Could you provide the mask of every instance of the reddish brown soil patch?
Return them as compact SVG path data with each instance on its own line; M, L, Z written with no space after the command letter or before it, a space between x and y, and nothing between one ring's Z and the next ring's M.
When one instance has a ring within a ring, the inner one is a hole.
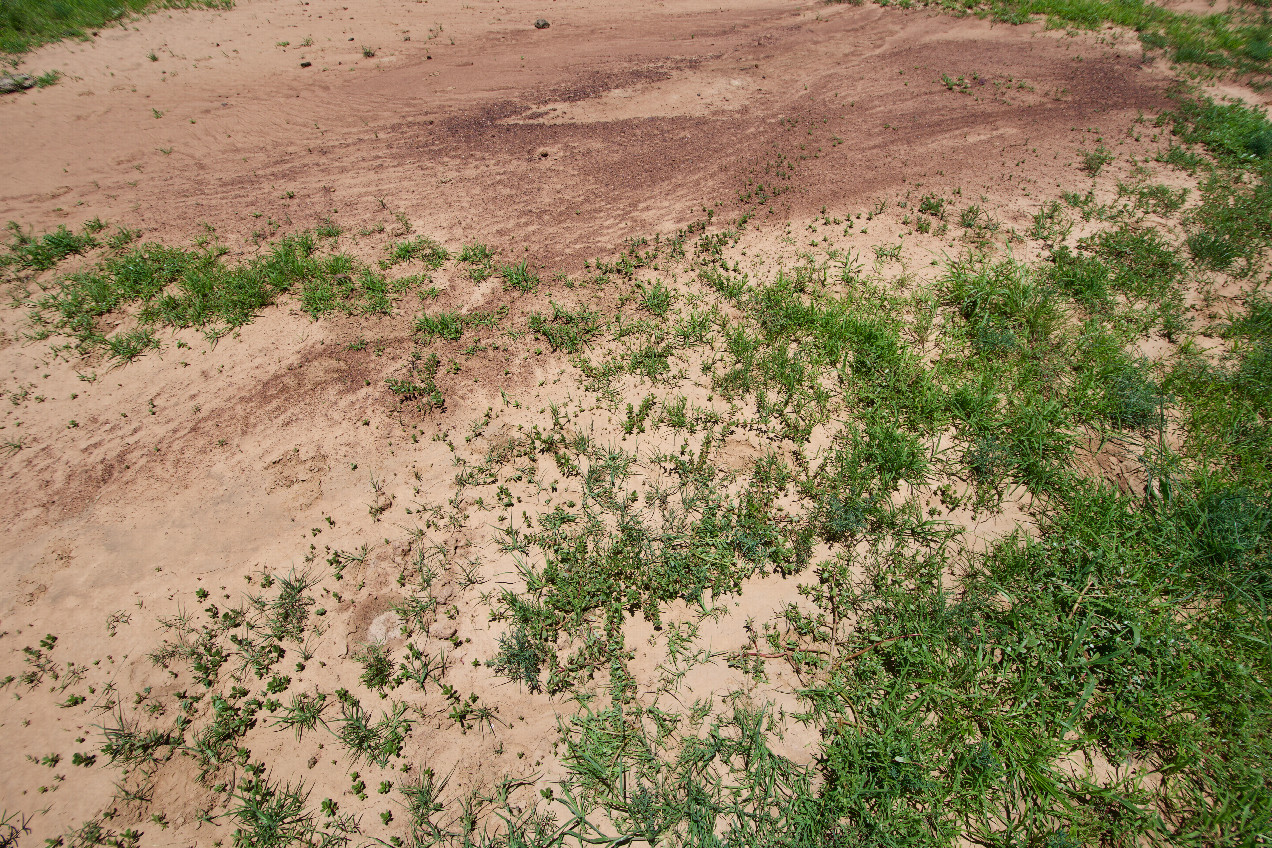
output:
M229 14L156 17L128 33L110 31L92 45L47 50L74 77L63 85L3 101L3 141L12 158L0 202L6 217L43 227L93 215L139 225L152 237L189 238L208 222L230 238L266 229L266 221L302 228L330 216L351 227L399 211L424 230L453 238L482 238L510 249L525 246L550 265L609 250L619 239L684 224L703 206L734 197L750 172L778 154L820 156L800 169L803 207L864 202L904 184L961 186L968 193L1022 194L1070 171L1073 152L1098 132L1113 139L1136 114L1161 108L1164 79L1144 68L1133 45L1124 54L1084 37L872 7L756 3L724 13L688 4L625 13L619 26L609 8L578 3L554 8L554 27L539 32L522 19L533 12L429 6L425 20L406 24L386 5L346 13L339 7L251 3ZM941 74L975 80L966 95L945 89ZM167 45L155 63L143 58L158 42ZM362 44L378 46L371 60L356 51ZM298 48L301 34L313 34L314 48ZM442 32L428 41L423 21Z

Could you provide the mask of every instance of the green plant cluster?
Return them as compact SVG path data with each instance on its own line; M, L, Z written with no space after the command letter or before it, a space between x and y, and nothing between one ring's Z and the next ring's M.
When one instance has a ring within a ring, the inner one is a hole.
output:
M395 296L423 281L416 276L393 281L345 254L323 252L320 238L308 232L282 238L266 255L235 264L225 261L226 248L213 244L186 250L154 244L135 245L136 233L122 229L104 242L98 237L106 225L93 219L77 234L64 227L35 239L11 225L13 237L1 262L10 275L41 290L27 298L38 339L58 335L70 338L76 352L85 353L101 348L117 360L128 361L160 345L157 329L201 328L213 340L247 323L285 293L297 293L301 308L315 319L335 311L364 314L392 312ZM391 258L404 250L414 258L420 244L433 245L425 263L431 268L445 253L425 239L390 248ZM57 269L72 256L84 256L101 250L83 269L61 274Z

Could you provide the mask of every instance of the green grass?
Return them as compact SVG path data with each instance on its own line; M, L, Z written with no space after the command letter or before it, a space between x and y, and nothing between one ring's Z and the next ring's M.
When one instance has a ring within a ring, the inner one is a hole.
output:
M584 307L571 312L555 302L552 302L553 313L549 317L536 312L529 317L529 327L540 337L547 341L552 349L572 354L579 353L588 342L600 332L600 316Z
M235 793L232 807L229 812L239 825L233 835L235 844L274 848L302 843L312 838L315 828L311 813L307 811L308 792L301 785L271 783L267 778L258 774L241 781Z
M275 726L294 729L298 743L302 739L305 732L316 728L321 719L321 715L328 703L327 697L323 695L312 696L307 694L299 694L294 696L289 707L285 708L284 715L275 722Z
M451 254L437 242L427 237L421 236L414 239L393 244L388 251L388 257L383 264L387 267L404 262L411 261L422 263L428 270L434 270L441 267L444 262L451 258Z
M333 313L391 313L395 295L423 279L391 281L347 255L322 252L318 240L309 232L283 238L263 256L236 264L224 261L225 249L216 245L187 249L150 244L134 245L135 234L122 229L103 242L104 223L92 220L77 233L63 227L36 239L11 226L12 239L0 265L29 292L26 298L39 337L67 336L80 354L99 349L124 362L159 346L156 329L200 328L213 339L248 323L262 310L288 293L297 294L301 308L315 319ZM60 267L71 258L92 253L92 261L79 270L61 274ZM127 328L109 332L106 328L123 318ZM53 270L52 278L37 276Z
M535 291L541 282L537 273L530 268L526 260L522 261L514 265L506 265L501 269L500 273L504 281L505 286L526 293Z
M1084 151L1081 155L1082 163L1081 168L1093 177L1098 175L1105 165L1113 161L1115 157L1110 150L1099 144L1094 150Z
M463 246L458 256L458 262L468 265L467 274L472 281L478 283L483 282L495 273L494 263L495 251L484 243L474 242Z
M753 395L761 417L778 419L788 434L804 434L826 419L832 401L850 393L856 402L871 407L882 403L908 418L930 421L936 410L928 374L901 343L895 303L882 290L864 285L841 298L810 288L797 271L794 275L780 274L773 284L737 292L736 303L760 317L753 327L742 321L722 329L730 361L714 378L714 386L729 398ZM826 368L834 372L834 389L812 378ZM855 283L853 268L840 268L840 282Z
M889 260L869 271L838 246L776 256L743 270L730 249L746 242L746 221L694 225L671 239L634 239L547 313L463 313L444 303L415 319L415 346L383 390L385 399L443 409L439 347L500 323L501 334L464 354L503 367L516 355L499 346L522 339L570 355L554 400L507 394L467 429L441 418L433 440L451 452L454 481L434 504L422 486L393 507L406 535L369 557L308 549L307 562L326 560L334 571L264 575L245 598L174 615L152 660L173 678L150 713L111 706L100 750L130 773L122 793L175 756L193 758L213 808L239 828L238 844L381 842L426 846L590 845L751 846L1104 845L1259 845L1272 826L1272 306L1264 289L1269 249L1263 112L1189 100L1164 119L1183 153L1166 155L1198 176L1196 200L1147 180L1108 191L1110 175L1091 173L1092 194L1040 199L1028 253L995 242L990 209L923 197L918 215L967 223L965 253L919 275ZM197 273L292 281L270 297L315 286L333 307L361 311L394 291L358 282L361 269L294 236L253 262L227 269L217 252L106 245L102 228L13 238L5 270L19 282L49 285L41 315L144 312ZM555 762L509 762L507 777L467 793L419 763L434 743L413 735L418 722L455 727L498 753L526 696L561 715ZM391 594L405 644L369 645L329 672L348 689L310 692L292 681L322 636L319 604L359 604ZM289 731L356 765L349 796L314 807L305 788L252 759ZM798 586L797 600L760 621L729 619L734 600L754 578ZM24 651L22 688L66 686L53 639ZM1241 292L1217 322L1185 304L1217 280ZM483 653L466 641L471 604L496 627ZM138 269L173 268L153 293L115 265L132 256ZM457 258L465 268L493 271L492 252L469 244ZM159 320L107 338L143 348ZM363 579L369 562L398 573L397 589ZM477 550L507 569L473 594L484 578ZM399 802L389 811L364 806L374 785ZM798 731L799 763L778 754L787 731ZM702 678L725 681L711 699L691 690ZM1116 475L1090 461L1097 450L1119 459ZM991 522L1019 515L1024 526L995 533ZM524 264L504 267L509 287L518 286ZM413 437L421 419L392 414ZM57 268L87 262L83 278Z
M1260 4L1236 5L1228 11L1202 15L1170 10L1144 0L878 0L880 5L933 6L958 14L974 14L1013 24L1021 24L1037 17L1043 18L1049 27L1079 30L1095 30L1109 24L1135 32L1146 50L1162 50L1174 62L1217 70L1266 75L1270 70L1272 27Z
M21 54L47 43L69 38L87 39L89 32L157 8L182 9L231 9L234 0L98 0L12 0L0 7L0 53Z
M356 655L356 659L363 665L364 670L360 680L367 688L382 691L393 682L396 665L392 657L381 644L372 643L367 645Z
M805 571L812 610L789 610L785 630L767 632L769 657L822 670L800 693L807 707L798 717L822 739L813 766L798 766L774 754L768 744L780 726L765 709L724 711L707 726L634 703L619 686L613 705L576 714L565 726L570 776L562 785L569 841L649 840L679 845L746 844L825 845L828 837L859 845L1000 844L1254 844L1272 825L1272 764L1267 607L1272 546L1269 477L1272 311L1261 296L1218 329L1233 347L1223 365L1186 355L1166 380L1132 353L1130 342L1164 328L1185 328L1179 309L1195 239L1179 244L1149 229L1116 223L1036 268L976 255L948 267L936 290L951 313L935 364L905 363L904 323L880 317L905 313L844 269L843 288L800 286L794 273L755 288L712 287L747 306L754 319L726 329L721 388L754 398L761 414L807 395L793 422L851 418L813 471L794 474L808 524L831 552ZM1036 534L1014 534L977 556L962 555L956 588L943 584L952 567L949 528L928 519L898 487L922 490L952 468L996 488L1011 479L1045 501ZM1078 473L1074 436L1082 427L1153 434L1173 406L1188 422L1190 445L1184 455L1144 453L1150 489L1129 494ZM524 573L532 603L504 601L516 618L498 656L500 672L534 689L552 665L554 639L535 641L543 620L570 620L557 599L576 597L577 560L567 568ZM950 423L964 436L962 451L932 459L921 440ZM1259 166L1244 168L1212 202L1230 204ZM1097 764L1136 762L1138 772L1109 781ZM1254 228L1251 256L1266 256L1270 239ZM764 680L764 666L739 657L739 667ZM823 394L827 375L840 375L841 391ZM587 549L596 564L612 560L601 547ZM912 375L894 395L893 374Z
M455 341L461 338L464 332L465 323L464 316L457 312L451 311L445 311L422 315L416 322L416 332L425 339L437 337L449 341Z
M414 402L421 411L429 409L442 409L445 405L445 399L436 381L437 373L440 368L440 360L436 354L431 353L426 356L413 356L408 366L406 377L400 378L387 378L386 383L391 392L402 402Z
M492 664L497 671L535 691L564 692L606 667L615 675L612 658L624 652L621 624L628 615L639 614L659 627L664 606L675 599L697 606L739 591L742 579L764 571L794 572L807 555L808 534L775 523L767 511L777 492L756 492L737 497L723 496L713 484L713 470L705 464L705 456L686 456L675 468L680 493L677 502L639 510L624 489L636 469L635 457L618 448L603 448L585 440L571 440L558 430L539 435L559 466L580 474L584 498L577 513L558 509L540 532L529 534L524 540L542 566L523 566L526 592L504 591L498 606L498 618L509 622L510 630ZM578 646L570 653L560 651L562 637ZM602 531L611 521L618 529L610 535Z
M1267 205L1272 202L1272 124L1265 111L1238 104L1222 104L1206 99L1180 102L1178 110L1163 119L1170 122L1182 140L1202 146L1214 157L1215 166L1191 162L1192 169L1203 172L1200 204L1189 213L1188 220L1193 230L1188 239L1189 252L1199 264L1211 270L1228 271L1242 277L1252 277L1265 267L1267 256L1265 247L1272 239L1272 223L1266 214Z
M37 238L23 232L17 222L10 222L8 227L11 237L7 252L0 259L0 267L13 267L24 270L44 271L50 269L71 256L82 255L87 251L101 245L96 236L105 229L105 224L98 219L94 219L84 225L80 233L75 233L62 226Z

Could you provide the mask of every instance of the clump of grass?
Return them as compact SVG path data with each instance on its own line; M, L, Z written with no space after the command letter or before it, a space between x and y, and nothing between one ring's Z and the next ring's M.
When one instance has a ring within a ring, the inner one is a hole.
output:
M1182 100L1174 112L1164 117L1164 121L1170 121L1179 137L1187 143L1201 144L1222 163L1246 166L1253 165L1258 166L1272 157L1272 125L1264 110L1242 103L1218 103L1208 98L1193 100Z
M361 663L364 669L360 679L364 685L373 690L381 691L390 686L393 680L396 664L388 650L384 645L377 643L369 643L355 657Z
M451 258L451 254L437 242L425 236L421 236L414 239L395 243L388 250L388 258L383 264L387 267L409 261L421 262L427 269L434 270L441 267L444 262Z
M9 222L8 228L12 237L3 260L5 265L21 270L45 271L55 267L70 256L80 255L100 245L96 237L106 226L99 219L93 219L85 224L78 234L61 225L54 231L36 238L24 232L16 222Z
M308 233L284 237L265 255L236 265L223 262L224 248L214 245L187 250L151 244L131 246L137 234L122 229L108 239L109 254L83 270L56 277L43 294L30 301L31 317L43 337L56 333L71 337L81 353L101 347L117 359L128 360L158 345L155 329L198 327L214 338L250 322L260 311L288 292L298 292L301 308L316 319L333 311L383 313L392 311L392 290L387 280L347 255L320 253L315 237ZM10 226L14 236L3 262L10 267L36 274L54 269L68 258L102 246L98 236L106 225L92 220L78 234L63 228L35 239ZM125 310L132 315L133 326L107 335L102 327Z
M1165 119L1171 121L1177 134L1187 142L1201 145L1216 159L1213 167L1199 161L1191 164L1206 171L1200 190L1200 203L1185 214L1185 222L1193 230L1188 237L1188 247L1197 263L1205 268L1250 277L1266 265L1266 246L1272 242L1272 225L1265 211L1272 200L1272 123L1264 110L1238 103L1220 104L1208 99L1181 102L1177 110Z
M302 740L304 732L315 728L321 721L321 715L328 703L327 697L322 694L313 695L305 694L299 694L293 696L290 706L286 707L283 716L275 722L275 726L294 729L298 741Z
M740 304L757 314L755 327L743 323L724 328L724 339L729 356L727 367L715 373L713 385L727 396L754 395L762 416L780 419L787 433L804 439L812 427L827 417L831 393L811 376L831 368L837 382L850 388L855 399L864 405L891 404L903 416L929 418L933 410L929 375L902 343L892 307L882 292L869 289L842 297L807 288L807 283L782 273L772 284L739 293Z
M148 351L158 349L160 341L150 329L138 329L131 331L121 331L103 339L106 350L111 357L121 362L131 362Z
M457 341L463 336L465 324L464 316L454 311L443 311L435 313L422 315L417 321L415 327L416 333L426 340L433 338L441 338L448 341Z
M1110 289L1129 298L1147 301L1172 302L1178 299L1175 295L1186 270L1175 247L1156 231L1124 224L1118 227L1081 240L1080 245L1103 262L1110 272Z
M269 781L267 777L257 774L240 782L235 791L233 805L229 811L239 826L234 833L234 844L272 848L305 843L312 837L316 828L312 814L307 808L308 793L302 784L279 784Z
M484 243L474 242L463 246L458 256L458 261L469 266L466 273L473 282L483 282L495 273L494 264L495 251Z
M463 246L459 255L459 261L471 264L486 264L493 260L495 254L493 249L483 243L475 242Z
M541 521L541 530L525 540L531 554L521 567L525 592L503 591L496 615L510 625L493 665L502 674L532 688L558 694L578 686L623 651L621 624L626 616L638 613L659 627L666 604L679 600L695 605L738 591L744 578L764 569L796 574L807 559L811 534L800 528L778 524L770 511L777 488L732 496L715 487L704 455L674 464L680 504L654 502L644 515L624 490L635 471L635 457L618 448L603 448L584 439L568 438L558 427L534 437L568 475L580 474L585 500L578 514L560 509ZM616 531L602 532L611 521Z
M440 368L440 359L434 352L425 356L413 355L405 378L388 378L386 382L391 392L402 402L415 402L420 411L445 408L445 399L435 379Z
M655 280L651 283L647 284L642 283L638 285L641 307L658 318L666 317L674 299L672 291L660 280Z
M411 722L405 716L407 708L405 704L396 704L388 711L382 713L379 720L373 721L373 716L354 699L350 695L341 700L341 716L332 722L336 727L335 733L355 759L365 758L379 767L387 766L390 760L401 755L403 745L411 729Z
M315 230L315 234L318 238L335 239L341 235L342 229L329 218L318 225Z
M928 194L921 197L918 207L920 212L942 220L945 215L945 207L947 202L945 198L932 194ZM954 86L945 76L947 88Z
M1044 204L1033 217L1033 228L1029 230L1029 238L1060 244L1065 240L1074 228L1072 221L1066 219L1061 208L1060 201L1050 201Z
M526 259L514 265L505 265L500 272L506 286L521 292L532 292L536 290L540 282L538 274L530 268Z
M1115 159L1113 153L1101 144L1093 150L1084 151L1081 155L1081 166L1083 170L1093 177L1098 175L1104 167Z
M536 334L544 339L553 349L572 354L580 352L590 339L596 336L600 330L600 320L598 315L584 307L573 312L552 301L552 313L549 317L536 312L529 317L529 326Z
M524 684L533 694L542 691L540 676L546 659L541 653L542 641L533 639L528 633L525 625L516 625L500 637L499 648L494 659L490 663L495 672L514 682Z
M1052 251L1050 258L1051 265L1044 272L1052 284L1085 308L1092 311L1103 311L1112 308L1111 290L1112 273L1108 266L1098 259L1073 253L1066 245Z

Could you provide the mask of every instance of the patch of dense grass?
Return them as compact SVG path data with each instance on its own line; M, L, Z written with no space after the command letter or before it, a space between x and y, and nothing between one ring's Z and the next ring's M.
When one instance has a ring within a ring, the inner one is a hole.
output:
M1251 298L1246 314L1236 318L1221 331L1232 346L1231 353L1218 362L1195 351L1184 357L1171 374L1169 385L1185 402L1191 454L1216 459L1233 474L1258 488L1272 483L1272 330L1269 305L1264 297Z
M1013 538L995 547L951 593L930 579L946 567L940 554L887 538L871 538L862 578L837 597L878 648L837 669L813 706L833 730L820 762L828 780L818 800L829 823L876 835L875 844L942 842L959 835L979 841L1005 831L1027 845L1066 837L1076 844L1117 843L1153 833L1172 841L1194 833L1259 833L1272 815L1267 799L1269 714L1268 655L1260 648L1267 631L1262 573L1269 551L1266 508L1243 512L1262 498L1209 488L1202 480L1177 479L1170 500L1155 504L1119 495L1094 483L1076 485L1038 539ZM1101 784L1091 763L1138 763L1138 775L1116 785ZM1153 773L1164 775L1163 787L1152 786Z
M739 706L701 733L665 732L665 720L628 706L580 715L568 727L572 790L610 821L614 838L656 834L674 845L711 845L705 834L728 833L727 844L756 838L786 845L824 846L827 832L860 845L934 845L961 839L983 844L1132 844L1147 837L1175 844L1246 844L1272 822L1266 746L1269 698L1265 616L1244 616L1254 598L1231 599L1193 578L1213 568L1214 556L1193 543L1197 516L1187 508L1157 512L1095 485L1073 492L1069 511L1034 540L1009 539L994 548L952 594L935 579L948 565L936 540L912 525L902 534L860 536L869 546L819 565L822 604L853 616L854 629L824 678L802 692L808 710L798 718L821 729L823 742L813 767L796 766L769 747L779 728L772 715ZM803 631L829 639L828 617L799 619ZM1120 777L1111 781L1101 773L1112 766Z
M599 332L600 319L598 315L584 307L574 311L566 309L555 302L551 302L553 310L551 317L536 313L529 317L529 326L537 335L547 341L553 350L558 350L573 354L580 352L587 342Z
M121 0L6 0L0 7L0 53L16 54L26 52L43 44L67 38L86 38L88 31L117 22L131 15L140 14L155 8L207 9L228 9L233 7L233 0Z
M1214 157L1215 165L1197 161L1192 164L1193 169L1202 169L1201 203L1189 212L1187 220L1191 227L1188 246L1193 259L1204 268L1250 277L1267 265L1266 247L1272 240L1272 218L1266 213L1272 201L1272 123L1264 111L1236 103L1224 104L1205 99L1197 101L1183 101L1173 115L1167 117L1183 140L1203 146Z
M495 327L507 312L507 307L495 312L478 311L467 313L462 313L452 310L446 310L423 314L416 320L415 329L418 336L424 341L440 338L447 341L457 341L462 337L468 327Z
M500 271L506 287L512 288L522 292L532 292L536 290L540 282L539 276L528 264L525 259L516 264L505 265Z
M238 263L225 262L225 249L215 245L186 249L151 244L133 245L134 234L121 230L103 243L99 236L106 227L99 221L88 222L79 234L63 228L35 239L16 230L2 264L19 277L53 270L70 257L103 247L108 253L82 270L59 274L40 284L44 292L29 298L32 319L41 338L56 334L70 337L80 353L103 347L117 359L130 360L159 344L154 329L198 327L214 338L245 324L284 293L297 292L302 309L316 318L331 312L386 313L392 309L393 296L419 278L392 281L346 255L322 252L318 239L307 232L281 239L266 255Z
M8 229L12 237L6 253L0 256L0 268L11 267L36 271L49 270L72 255L80 255L102 244L97 237L107 226L98 218L85 223L80 233L75 233L62 226L37 238L23 232L16 222L10 222ZM112 246L119 247L128 243L132 237L130 233L121 230L112 241Z
M753 396L760 416L778 419L788 432L806 437L811 428L826 418L831 403L844 401L869 407L884 405L917 426L929 426L936 413L928 372L901 340L895 305L884 292L859 280L851 263L839 269L838 285L848 289L844 295L833 295L826 287L828 268L805 266L779 275L771 285L728 289L735 303L759 316L757 323L739 322L723 329L729 359L726 368L716 375L714 385L727 396ZM828 368L836 374L831 386L816 377Z
M450 258L450 253L434 240L424 236L396 243L388 249L388 257L382 264L386 267L409 261L416 261L421 263L429 270L440 268L442 264Z
M944 326L945 357L926 379L936 397L933 425L950 419L969 435L963 463L969 473L1013 476L1047 502L1036 535L1014 535L954 566L947 532L896 497L899 482L922 487L932 472L919 442L924 418L906 420L903 406L862 404L848 392L825 400L832 418L846 407L853 420L798 487L807 499L804 515L833 555L812 565L811 611L787 610L785 631L769 633L768 657L820 670L800 693L822 742L809 768L784 760L769 744L780 728L767 709L736 706L706 726L626 701L570 720L566 806L578 819L574 838L660 841L668 844L925 845L969 841L987 845L1254 844L1272 827L1272 664L1267 607L1272 584L1272 492L1268 480L1272 310L1261 296L1220 329L1234 350L1222 365L1188 356L1164 386L1128 346L1155 327L1125 320L1145 304L1175 315L1190 273L1184 248L1153 232L1119 224L1036 268L975 258L950 267L939 289L957 320ZM727 333L726 372L743 393L784 381L815 393L855 352L830 345L853 299L815 286L800 291L784 273L773 286L730 290L731 298L755 297L754 320ZM1153 431L1173 404L1189 416L1190 445L1185 456L1142 457L1151 481L1147 491L1128 493L1075 473L1069 434L1086 425ZM786 358L763 356L769 341L787 342ZM787 364L798 349L803 371ZM510 657L530 644L509 642ZM941 576L960 571L953 588ZM1266 239L1250 248L1266 256Z

